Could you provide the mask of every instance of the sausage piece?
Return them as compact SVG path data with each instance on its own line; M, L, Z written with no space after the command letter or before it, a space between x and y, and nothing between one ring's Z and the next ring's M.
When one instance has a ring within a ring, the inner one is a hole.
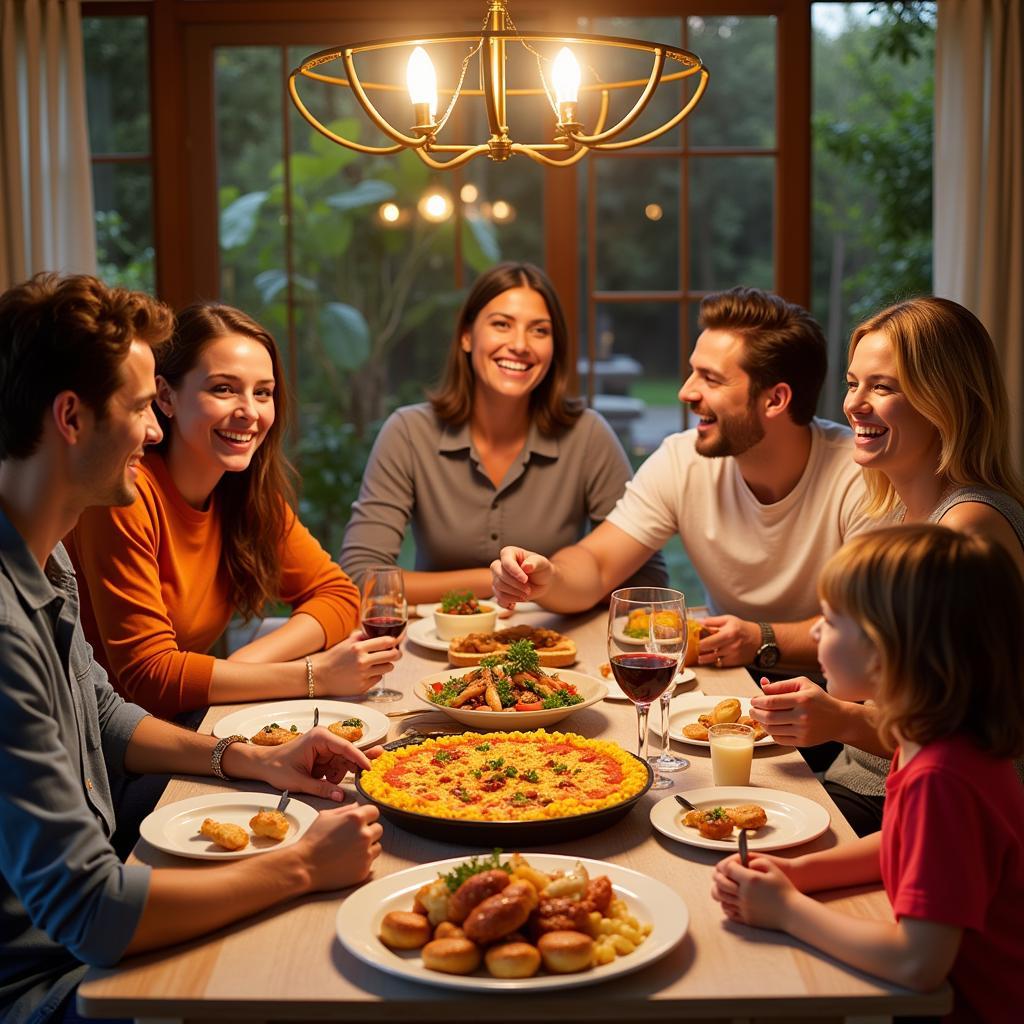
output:
M510 877L508 873L498 868L473 875L460 885L449 898L447 919L456 924L461 924L473 909L484 900L500 892L509 885Z

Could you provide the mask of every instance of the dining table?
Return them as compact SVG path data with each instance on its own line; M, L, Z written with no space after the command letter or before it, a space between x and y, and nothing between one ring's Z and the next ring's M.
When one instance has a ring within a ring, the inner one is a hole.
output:
M722 854L669 839L651 827L650 809L667 795L690 792L713 785L708 748L673 743L674 752L689 758L689 768L670 774L671 788L647 792L621 821L596 834L542 847L542 852L609 862L660 881L682 899L690 917L684 938L664 956L634 972L601 980L600 967L591 971L592 985L537 993L527 983L514 992L464 992L396 977L354 957L338 939L336 920L358 888L303 896L201 938L124 961L110 969L90 969L79 989L79 1009L84 1016L170 1022L343 1020L347 1022L501 1022L797 1020L868 1022L907 1016L941 1016L952 1008L950 986L920 994L851 968L785 934L729 922L711 895L712 870ZM826 808L831 820L824 835L778 855L794 856L851 842L855 835L797 749L772 744L755 750L750 785L808 798ZM452 725L446 715L414 697L413 687L420 678L446 669L446 653L424 648L406 638L401 659L386 680L404 694L401 701L371 706L390 715L390 739ZM491 851L422 837L385 820L381 854L373 865L373 880L419 865ZM601 680L607 660L607 610L567 617L539 610L519 613L513 621L560 630L576 642L579 660L572 668ZM574 713L552 728L610 741L634 752L637 744L637 715L632 702L606 699ZM836 910L860 918L892 921L891 907L880 886L821 893L818 897ZM697 666L695 687L708 696L754 696L758 688L746 668ZM272 791L259 784L193 777L172 777L158 806L235 789ZM218 867L162 853L141 839L131 857L148 865L210 872ZM211 707L199 729L210 733L219 719L239 706ZM330 805L315 798L292 795L317 809ZM660 723L657 703L651 709L652 730ZM348 782L347 799L361 799Z

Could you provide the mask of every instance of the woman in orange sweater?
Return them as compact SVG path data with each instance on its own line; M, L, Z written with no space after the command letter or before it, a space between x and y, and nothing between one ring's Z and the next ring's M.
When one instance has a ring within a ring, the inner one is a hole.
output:
M121 694L166 719L207 705L275 698L352 695L367 690L401 657L396 640L386 637L367 639L353 629L359 621L359 592L295 515L289 466L280 448L288 411L278 351L271 335L240 310L204 302L180 313L173 338L157 352L157 410L164 437L139 465L136 502L126 507L87 509L67 544L82 584L82 628ZM236 613L247 619L260 615L267 602L277 599L292 605L292 615L282 627L220 660L206 653Z

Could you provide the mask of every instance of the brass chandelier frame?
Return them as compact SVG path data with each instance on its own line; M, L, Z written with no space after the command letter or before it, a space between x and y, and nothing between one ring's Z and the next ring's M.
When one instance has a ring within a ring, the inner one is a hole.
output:
M446 34L373 40L324 49L304 59L289 75L288 86L292 100L308 123L329 140L363 154L384 155L411 149L425 164L434 169L453 169L485 153L493 161L505 161L518 152L546 166L562 167L573 165L589 152L622 150L648 143L674 128L692 111L705 92L710 74L698 56L688 50L665 44L604 35L521 32L514 25L504 0L488 0L488 13L479 34ZM405 134L380 114L370 97L369 92L404 92L402 85L361 81L356 68L357 54L432 44L469 43L472 47L462 62L460 77L455 89L437 89L437 93L451 97L441 117L436 119L425 103L415 103L413 113L418 123ZM600 93L600 104L594 131L588 135L576 117L576 102L555 102L541 63L548 59L533 48L532 43L598 45L651 53L652 65L648 78L581 84L578 92ZM300 77L350 89L370 121L394 143L386 146L369 146L341 136L322 123L308 108L298 92L297 82ZM507 97L546 95L557 119L553 142L525 143L512 140L507 119ZM629 139L618 139L641 116L660 85L679 81L699 74L695 90L683 107L659 127ZM446 144L436 141L461 96L483 96L490 135L486 143L474 144ZM533 88L508 88L506 80L507 47L518 42L536 57L541 86ZM617 123L606 129L610 91L642 88L636 103ZM469 62L479 53L480 88L463 88ZM316 69L340 58L347 77L324 74ZM668 60L683 66L678 70L665 71ZM435 159L434 154L453 154L446 159Z

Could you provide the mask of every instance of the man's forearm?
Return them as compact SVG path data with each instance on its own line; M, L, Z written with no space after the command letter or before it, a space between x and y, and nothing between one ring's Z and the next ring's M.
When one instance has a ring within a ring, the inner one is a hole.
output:
M576 544L561 550L552 558L553 578L545 594L536 600L544 607L557 613L571 613L584 611L594 606L604 597L608 589L605 585L597 558L582 545Z
M780 661L775 671L799 670L800 672L817 671L818 667L817 654L817 647L809 634L815 618L807 620L796 622L773 623L772 627L775 633L780 653Z

